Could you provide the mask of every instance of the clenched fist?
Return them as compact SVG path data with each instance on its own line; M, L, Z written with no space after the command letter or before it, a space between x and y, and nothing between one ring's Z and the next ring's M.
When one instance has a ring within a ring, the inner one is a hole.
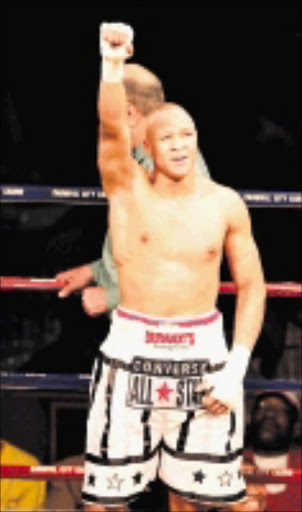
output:
M103 23L100 27L100 52L104 60L105 59L114 62L124 61L133 55L133 29L128 25L121 23Z

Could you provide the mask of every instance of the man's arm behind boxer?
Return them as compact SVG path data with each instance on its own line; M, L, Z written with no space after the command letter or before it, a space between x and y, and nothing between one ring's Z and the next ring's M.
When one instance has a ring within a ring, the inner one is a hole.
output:
M112 246L111 237L107 231L104 242L102 252L102 258L91 263L60 272L56 275L56 279L62 283L62 287L59 293L59 298L64 298L69 296L75 291L82 290L82 305L87 314L91 316L95 316L103 313L115 308L118 303L119 297L117 268L113 260L112 251ZM94 283L98 286L88 286Z
M58 294L59 298L65 298L75 291L80 290L89 284L93 282L93 273L91 265L87 264L69 269L68 270L57 273L55 277L62 285L62 286Z
M118 286L114 283L112 283L112 287L109 282L106 286L86 286L93 282L93 276L92 265L88 264L61 272L56 275L56 279L63 284L58 294L59 298L66 298L76 291L82 290L82 307L89 316L97 316L116 306L118 301ZM93 264L102 265L102 260L98 260ZM113 301L113 297L117 298Z

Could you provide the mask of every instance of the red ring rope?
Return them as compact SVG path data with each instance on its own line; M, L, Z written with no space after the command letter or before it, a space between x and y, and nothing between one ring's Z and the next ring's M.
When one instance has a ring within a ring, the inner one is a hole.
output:
M2 465L0 468L0 474L1 478L16 478L42 480L44 479L51 480L63 480L68 478L78 480L82 479L84 474L83 466L69 466L65 465L45 466L28 466ZM292 468L273 470L262 470L253 467L249 468L244 468L243 473L248 481L266 483L301 483L301 469L290 469Z
M57 291L61 289L63 285L61 281L55 279L45 278L22 277L4 276L0 276L0 288L2 292L17 291ZM302 284L297 282L272 282L266 284L267 296L270 297L302 297ZM236 294L236 285L232 282L222 282L220 288L220 294Z
M62 283L55 279L45 278L19 277L8 276L0 276L0 289L5 292L12 291L57 291L61 289Z
M271 282L266 284L267 297L301 297L302 293L302 284L297 282ZM236 294L236 285L232 282L222 282L220 286L220 294Z
M0 465L0 474L1 478L20 478L25 479L46 480L60 480L70 478L78 480L82 479L84 474L83 467L81 466L67 466L62 465L52 466L39 466L11 465Z

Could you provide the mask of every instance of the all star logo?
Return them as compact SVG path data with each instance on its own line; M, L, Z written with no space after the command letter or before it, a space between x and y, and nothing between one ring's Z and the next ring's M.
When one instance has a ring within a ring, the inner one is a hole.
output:
M162 379L138 374L140 375L131 375L129 379L127 401L127 405L131 407L138 408L152 407L153 408L165 408L198 409L202 407L202 402L200 394L195 390L201 381L199 378L173 379Z
M184 410L192 409L199 409L203 407L202 400L202 393L196 390L202 381L202 377L212 368L208 359L192 360L187 360L183 359L179 361L171 359L162 360L158 359L150 359L137 357L133 359L129 373L127 400L127 406L135 408L143 408L147 407L156 408L180 408Z

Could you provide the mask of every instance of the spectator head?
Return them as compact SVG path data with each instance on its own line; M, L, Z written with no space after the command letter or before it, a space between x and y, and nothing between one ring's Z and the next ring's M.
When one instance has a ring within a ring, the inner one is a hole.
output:
M152 72L139 64L132 63L124 65L124 76L123 80L127 97L127 112L128 124L130 129L133 148L136 148L145 141L145 117L153 111L161 106L165 101L165 96L163 86L158 77Z
M128 102L134 106L144 117L162 105L165 101L163 86L161 82L157 76L146 68L138 64L126 64L124 70L124 85L125 85Z
M251 443L255 452L267 455L273 455L287 452L293 439L294 427L298 417L298 402L296 396L292 393L273 391L269 391L257 395L251 411Z
M124 73L124 83L128 102L127 107L128 122L131 133L133 148L137 147L144 142L145 136L145 117L164 103L165 100L163 86L158 77L146 68L138 64L125 64Z

